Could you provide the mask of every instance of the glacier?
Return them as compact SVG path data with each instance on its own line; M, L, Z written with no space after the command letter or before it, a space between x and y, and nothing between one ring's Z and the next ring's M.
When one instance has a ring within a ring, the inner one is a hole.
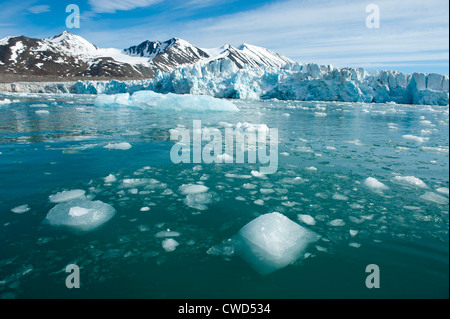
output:
M0 84L0 91L15 92L40 93L103 94L132 94L138 91L152 91L165 94L172 93L211 96L217 98L240 99L267 99L313 101L325 101L408 104L437 105L449 105L449 75L415 73L411 75L396 71L368 71L362 68L339 68L329 65L289 63L281 68L263 66L259 67L244 66L241 70L232 61L224 59L213 61L207 64L195 64L182 67L172 71L163 72L158 71L153 79L126 81L84 81L60 83L30 83L22 82L6 84Z

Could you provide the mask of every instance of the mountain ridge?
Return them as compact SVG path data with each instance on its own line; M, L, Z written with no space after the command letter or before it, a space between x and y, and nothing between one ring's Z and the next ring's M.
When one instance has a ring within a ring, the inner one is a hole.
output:
M62 34L43 39L31 38L24 36L10 36L0 39L0 74L28 75L45 76L103 78L151 78L159 71L172 71L180 67L197 63L204 64L217 60L226 59L231 60L239 68L250 66L282 67L286 64L295 62L268 49L247 44L243 44L236 48L228 44L212 49L202 49L182 39L175 37L165 41L153 41L147 40L137 45L123 49L107 48L101 48L79 36L64 30Z

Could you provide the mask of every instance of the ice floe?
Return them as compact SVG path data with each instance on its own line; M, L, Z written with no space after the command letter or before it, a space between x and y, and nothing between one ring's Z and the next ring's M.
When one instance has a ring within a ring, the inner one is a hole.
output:
M111 219L115 214L115 210L111 205L98 201L92 201L80 199L77 199L72 201L61 203L52 208L47 215L44 221L54 226L59 226L71 229L77 231L91 231L96 229Z

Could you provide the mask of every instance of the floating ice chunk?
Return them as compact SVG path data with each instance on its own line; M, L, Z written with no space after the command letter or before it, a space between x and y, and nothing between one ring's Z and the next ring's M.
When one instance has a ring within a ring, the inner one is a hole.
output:
M337 148L332 146L326 146L326 150L331 150L332 151L337 150Z
M161 94L151 91L145 90L135 92L131 96L127 93L123 94L105 95L98 95L95 101L95 106L100 107L118 107L122 106L126 107L131 106L136 106L143 109L150 108L178 110L203 111L240 111L231 101L215 98L210 96L202 95L192 95L188 94L180 95L171 93L167 94Z
M443 187L439 187L441 188L437 188L436 191L440 193L444 194L448 196L449 194L449 188Z
M313 172L317 171L317 168L313 166L309 166L311 167L306 167L305 170Z
M145 212L150 211L150 207L144 207L140 208L141 213L142 212Z
M216 156L216 160L220 163L232 163L234 160L235 159L231 156L225 153L221 154Z
M99 227L111 219L115 213L115 209L111 206L100 201L92 201L80 199L78 199L64 203L60 203L50 210L45 219L45 222L55 226L60 226L79 231L90 231Z
M241 186L245 189L251 190L252 189L256 189L257 187L257 185L250 183L245 183Z
M323 112L316 112L314 113L316 117L326 117L327 115L327 113Z
M347 196L340 194L334 194L332 197L332 199L337 200L343 201L347 201L349 198Z
M252 178L252 175L235 174L233 173L227 173L226 172L225 177L232 178L244 179L248 179Z
M264 200L260 199L257 200L256 201L255 199L254 204L261 206L265 205L264 204Z
M394 183L399 184L405 186L411 186L419 188L428 188L428 186L420 179L416 177L412 176L395 176L391 181Z
M12 208L14 209L11 209L12 212L18 214L22 214L29 211L30 209L29 205L27 204L19 206Z
M432 192L427 192L421 196L419 197L422 199L427 201L436 203L442 205L448 205L449 203L449 199L445 197Z
M123 93L121 94L117 94L109 95L101 94L96 97L94 104L97 107L120 107L131 106L132 104L129 93Z
M267 195L275 192L275 190L271 189L269 189L261 188L260 191L262 194Z
M12 103L11 102L11 100L4 98L6 99L0 100L0 105L4 105Z
M429 138L421 137L408 134L409 135L403 135L402 137L407 140L417 143L421 143L425 142L429 140Z
M207 192L209 188L203 185L193 184L183 184L183 185L179 187L179 189L181 193L186 195L189 194L195 194Z
M355 248L360 248L361 246L361 244L360 243L352 242L348 244L350 245L348 246Z
M286 157L290 155L288 152L280 152L280 156L281 155Z
M184 200L184 203L189 207L194 209L201 210L203 211L208 209L207 205L212 203L216 200L216 196L214 193L208 192L209 193L204 192L202 193L192 193L188 194Z
M50 195L49 198L50 202L55 203L60 203L69 201L80 198L84 198L86 192L84 190L76 189L75 190L71 190L67 191L59 192L53 195Z
M104 178L105 183L112 183L117 181L117 179L114 175L110 174L108 176Z
M312 226L316 224L315 218L309 215L303 214L298 214L297 216L299 221L305 224L310 225Z
M265 176L267 175L258 171L252 170L251 173L252 176L259 178L264 178L262 179L268 178Z
M35 114L40 115L48 115L49 113L49 111L47 110L39 110L35 111Z
M449 147L447 146L444 146L440 147L421 147L421 150L424 151L429 152L433 152L445 154L449 154Z
M309 244L318 240L320 236L292 221L280 213L270 213L258 217L245 225L233 239L236 241L236 251L245 260L259 273L264 275L285 267L303 255L306 249Z
M179 232L167 230L168 231L161 231L155 234L155 237L158 238L164 238L173 237L177 237L181 235Z
M114 144L109 143L102 148L113 150L127 150L133 147L132 146L132 145L127 142L123 142Z
M337 219L333 220L329 222L328 223L329 226L338 227L342 227L346 225L345 221L341 219Z
M354 237L358 235L359 231L357 230L353 230L351 228L349 232L352 237Z
M163 240L162 244L162 248L167 252L173 252L179 244L177 241L172 238L168 238L168 239Z
M389 187L384 184L380 182L375 178L371 177L369 177L364 181L364 185L371 190L379 193L385 190L389 189Z

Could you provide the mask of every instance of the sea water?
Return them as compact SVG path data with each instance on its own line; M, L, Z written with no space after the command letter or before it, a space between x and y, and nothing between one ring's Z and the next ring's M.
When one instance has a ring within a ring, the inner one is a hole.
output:
M278 101L232 101L240 112L222 112L175 109L95 106L95 96L83 95L0 95L11 102L0 105L0 298L449 298L449 208L448 204L449 172L449 108L436 106ZM259 164L172 163L169 154L175 142L170 140L170 131L177 128L192 128L193 120L200 120L205 127L223 129L223 124L252 123L278 129L278 168L275 174L258 174ZM246 224L265 214L277 212L319 236L289 265L265 275L258 272L238 254L232 240ZM98 216L95 207L108 207L108 212L114 210L100 227L80 232L46 222L48 213L58 205L68 217ZM72 264L79 266L80 289L66 288L66 267ZM366 266L378 265L380 287L368 289Z

